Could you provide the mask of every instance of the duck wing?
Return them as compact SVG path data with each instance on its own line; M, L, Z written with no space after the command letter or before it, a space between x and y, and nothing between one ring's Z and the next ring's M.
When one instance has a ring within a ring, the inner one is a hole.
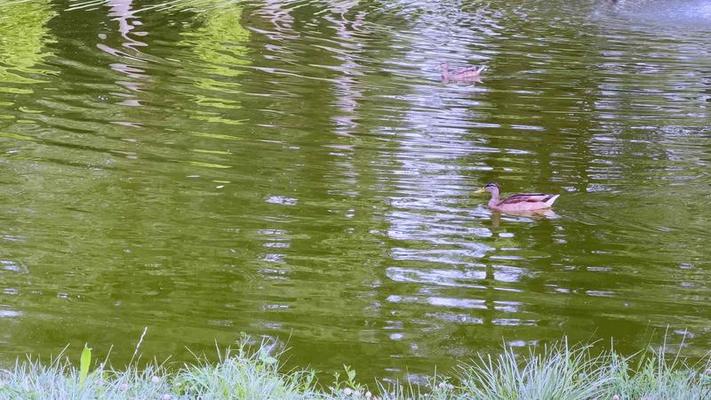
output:
M518 194L515 194L501 201L498 205L507 204L515 204L525 202L539 202L544 203L548 201L557 196L558 195L553 195L541 193L522 193Z
M451 76L460 79L474 79L479 78L481 74L487 67L483 66L478 68L476 67L472 67L460 69L452 73Z

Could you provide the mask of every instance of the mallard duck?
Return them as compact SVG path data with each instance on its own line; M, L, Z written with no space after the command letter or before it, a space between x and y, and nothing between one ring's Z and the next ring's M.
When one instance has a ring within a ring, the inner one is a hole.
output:
M494 210L507 212L508 211L516 212L519 211L531 211L549 209L560 195L558 194L555 195L539 193L522 193L512 195L500 201L500 188L498 184L494 183L488 183L485 187L477 191L477 193L489 192L493 195L488 203L488 207Z
M447 62L440 64L442 81L445 83L450 82L481 82L481 75L487 68L486 66L476 67L470 67L457 70L450 70Z

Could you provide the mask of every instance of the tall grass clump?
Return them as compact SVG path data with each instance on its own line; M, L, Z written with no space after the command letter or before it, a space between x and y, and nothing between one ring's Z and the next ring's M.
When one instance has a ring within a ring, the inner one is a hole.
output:
M605 355L593 356L587 346L570 347L567 342L545 347L541 355L530 351L526 357L521 359L509 348L496 357L480 355L474 363L461 367L460 378L462 391L476 399L486 400L511 399L541 399L552 400L575 399L601 399L611 379L605 372Z
M73 366L61 352L60 355L47 364L31 359L15 362L13 369L0 371L0 399L25 400L86 400L105 399L109 400L128 399L167 399L166 395L172 391L168 382L160 378L165 376L165 371L158 365L149 365L141 369L130 367L122 371L107 369L104 365L100 365L82 379L82 371Z
M677 356L669 360L663 347L658 350L640 354L636 357L624 358L615 353L611 353L606 374L610 377L610 381L607 392L620 399L677 400L686 400L711 399L711 358L692 367L680 360Z
M677 357L670 358L663 349L624 357L613 351L593 353L590 346L569 346L567 342L521 352L506 347L499 355L481 355L456 369L451 377L433 376L426 384L394 383L377 382L371 390L357 379L356 372L347 367L325 386L319 383L313 370L285 370L280 363L283 353L274 351L274 346L264 342L250 346L245 337L235 348L220 352L216 363L197 357L195 361L167 369L164 364L153 363L139 368L133 360L127 368L117 370L91 359L91 349L84 347L78 368L70 363L64 353L47 363L30 359L17 361L12 368L0 371L0 399L75 400L93 399L222 400L399 400L412 399L445 400L604 400L700 400L711 399L711 358L697 365L687 365Z
M486 400L562 400L573 399L660 400L711 399L711 357L703 364L690 366L675 357L673 361L668 359L664 348L648 353L643 352L629 357L623 357L613 350L595 355L590 352L591 346L569 346L566 340L561 343L545 347L541 353L534 353L531 349L525 357L517 356L512 349L505 349L499 356L481 355L473 362L459 368L460 393L466 398Z
M319 399L324 396L316 389L315 371L297 370L281 373L278 357L282 354L270 355L271 347L263 343L252 350L244 339L235 350L229 349L222 355L217 363L211 363L205 360L200 360L192 364L185 364L182 370L177 373L172 381L176 394L193 399L282 399L286 400L309 399Z

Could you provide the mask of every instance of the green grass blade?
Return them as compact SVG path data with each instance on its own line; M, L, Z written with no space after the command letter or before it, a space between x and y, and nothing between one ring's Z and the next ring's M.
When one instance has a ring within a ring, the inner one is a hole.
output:
M91 361L91 354L92 348L91 350L86 343L81 354L80 361L80 372L79 379L80 385L84 385L83 384L89 373L89 369Z

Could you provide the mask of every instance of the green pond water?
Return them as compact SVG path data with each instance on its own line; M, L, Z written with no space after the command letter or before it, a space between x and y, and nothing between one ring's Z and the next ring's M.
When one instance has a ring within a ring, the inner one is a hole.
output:
M288 365L333 371L348 363L363 377L418 378L502 346L544 345L564 337L630 352L666 343L668 351L698 360L711 348L711 10L708 2L542 0L538 1L173 1L164 3L126 0L92 1L3 1L0 5L0 363L7 364L27 353L49 357L68 345L73 358L86 342L117 365L128 362L145 326L148 330L140 348L145 358L192 360L191 351L215 357L215 347L232 345L242 332L290 348ZM494 214L485 207L488 197L473 193L488 181L499 181L505 192L536 191L561 194L553 216L536 217ZM439 72L442 64L489 66L481 84L442 83Z

